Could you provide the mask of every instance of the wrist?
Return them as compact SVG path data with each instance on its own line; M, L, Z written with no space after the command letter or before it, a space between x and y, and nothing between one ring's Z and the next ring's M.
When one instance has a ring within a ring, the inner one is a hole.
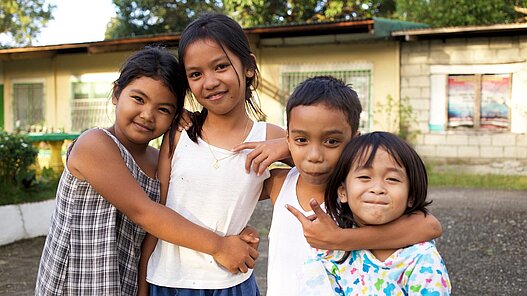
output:
M210 252L206 252L210 255L214 257L215 257L220 253L224 243L225 243L225 237L221 237L221 236L216 235L212 237L212 241L211 248Z

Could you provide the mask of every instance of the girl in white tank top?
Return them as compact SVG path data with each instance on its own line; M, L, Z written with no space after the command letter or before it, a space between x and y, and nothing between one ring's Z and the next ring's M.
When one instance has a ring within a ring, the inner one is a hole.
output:
M268 169L262 174L245 172L245 164L249 150L243 150L238 153L230 152L233 147L245 141L262 141L285 136L284 129L261 122L253 122L247 112L246 105L260 119L263 114L252 98L252 91L256 86L258 72L254 55L250 51L248 42L240 26L227 16L216 14L204 16L189 24L182 34L179 46L179 57L186 74L190 90L203 109L193 120L193 126L187 131L167 135L162 145L158 171L161 184L162 202L182 215L190 221L223 236L237 236L246 225L255 207L261 192L264 180L269 177ZM190 296L202 290L216 290L222 295L259 295L251 269L241 268L242 273L233 274L210 255L182 247L159 240L148 262L147 274L151 295L167 292ZM256 257L247 244L238 238L235 252L246 252L252 257ZM255 262L248 258L246 267L252 267Z

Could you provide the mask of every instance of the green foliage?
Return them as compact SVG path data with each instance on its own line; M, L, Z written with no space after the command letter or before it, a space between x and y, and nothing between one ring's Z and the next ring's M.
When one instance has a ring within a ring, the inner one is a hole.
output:
M429 179L429 185L435 187L462 188L498 189L507 190L527 190L527 177L518 175L504 175L488 174L480 175L472 174L451 170L442 171L436 170L432 165L427 165L427 171Z
M413 111L413 107L410 105L408 97L404 97L399 101L394 100L392 96L389 95L386 100L387 103L377 102L374 112L374 122L377 124L382 123L384 127L386 127L388 131L398 135L400 137L409 143L413 142L419 133L418 129L412 129L412 126L417 126L417 120Z
M0 33L5 33L8 37L8 39L12 39L15 45L22 45L20 46L30 45L34 37L35 37L39 34L42 27L46 25L49 20L53 19L52 13L55 6L48 3L50 1L42 0L2 0L0 3ZM14 44L0 44L0 46L11 46Z
M519 21L522 15L514 11L514 6L526 7L527 1L523 0L431 0L398 0L394 17L399 19L429 24L434 27L455 26L484 25L503 23L510 23Z
M31 181L35 176L35 172L29 167L36 162L36 158L38 154L38 150L33 146L27 137L17 134L10 134L4 131L0 131L0 184L9 184L17 186L24 186L29 187Z
M105 37L110 39L124 37L165 33L181 32L189 22L201 13L216 11L221 12L221 1L211 1L189 0L185 1L153 0L113 0L116 10L117 15L108 25L105 35Z
M319 21L330 21L342 19L363 18L370 18L374 16L390 16L395 10L395 0L387 0L356 1L352 0L337 1L327 0L239 0L214 0L204 1L194 0L180 1L128 0L112 0L116 8L117 16L108 25L105 38L113 38L164 33L181 32L188 23L204 12L222 12L228 14L245 27Z
M44 168L40 177L38 180L34 181L30 187L22 187L11 184L5 184L1 186L0 195L0 205L16 204L41 201L51 199L55 197L59 179L56 173L52 170L48 168Z

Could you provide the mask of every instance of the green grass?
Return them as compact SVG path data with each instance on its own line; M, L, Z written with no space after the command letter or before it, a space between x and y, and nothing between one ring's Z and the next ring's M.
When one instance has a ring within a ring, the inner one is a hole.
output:
M55 198L56 189L58 184L58 180L54 180L44 183L39 183L29 188L22 188L9 184L1 184L0 197L0 206L4 205L13 204L17 204L33 202L41 201Z
M478 175L455 172L434 172L433 169L428 169L429 185L433 187L471 188L490 189L515 190L527 190L527 176L495 175L490 174L482 175Z

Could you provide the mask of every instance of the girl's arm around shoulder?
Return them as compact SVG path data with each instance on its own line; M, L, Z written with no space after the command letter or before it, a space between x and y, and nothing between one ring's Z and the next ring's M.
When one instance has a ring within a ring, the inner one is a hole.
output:
M342 229L341 234L335 238L334 244L332 249L347 250L370 249L397 249L422 242L432 240L442 235L442 228L440 223L434 215L417 212L409 215L404 215L393 221L384 225L372 226L368 226L351 229Z
M68 169L78 178L86 181L102 196L135 223L146 231L163 240L204 253L212 255L216 261L227 268L230 272L236 273L239 269L246 272L248 265L254 265L254 259L258 256L257 252L236 236L222 237L213 232L198 226L192 223L174 211L150 199L133 177L125 164L115 143L102 130L90 130L79 137L73 147L67 163Z
M270 170L270 177L265 180L262 192L259 200L271 199L272 204L274 205L279 194L290 169L278 168Z
M344 250L348 251L352 250L369 249L397 249L421 242L430 240L439 237L442 233L442 229L440 223L433 215L429 214L425 215L421 212L409 215L404 215L394 221L383 225L344 229L337 226L335 222L320 207L317 201L312 198L310 205L316 215L316 219L312 220L307 218L299 211L290 205L288 208L294 216L295 215L302 225L305 238L310 245L315 248L331 250Z
M236 152L246 149L253 149L253 151L248 154L245 166L247 172L250 172L252 166L253 171L260 175L273 163L277 161L281 161L289 165L293 164L290 158L290 154L285 135L285 131L280 127L274 124L266 123L267 125L266 141L254 142L246 142L236 146L231 151Z

